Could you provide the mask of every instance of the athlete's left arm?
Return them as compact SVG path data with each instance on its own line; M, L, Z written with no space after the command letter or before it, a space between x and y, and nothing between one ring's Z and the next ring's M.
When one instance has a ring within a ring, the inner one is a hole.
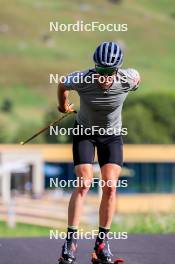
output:
M129 91L134 91L138 89L140 82L140 75L138 71L134 69L130 68L128 69L127 70L127 79L129 86L128 92Z

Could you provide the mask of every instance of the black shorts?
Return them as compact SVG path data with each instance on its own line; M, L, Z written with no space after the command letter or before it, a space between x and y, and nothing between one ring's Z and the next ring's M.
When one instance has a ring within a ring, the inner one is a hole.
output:
M93 164L94 160L95 152L95 147L97 148L97 152L98 160L100 167L101 167L106 164L111 163L118 164L116 165L122 166L123 164L123 143L122 136L120 135L86 135L82 134L84 135L73 135L73 152L74 166L81 164Z

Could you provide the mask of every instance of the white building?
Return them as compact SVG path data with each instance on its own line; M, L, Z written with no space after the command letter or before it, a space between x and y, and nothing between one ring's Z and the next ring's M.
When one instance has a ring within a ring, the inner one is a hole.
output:
M43 164L43 160L41 152L36 150L19 150L19 148L15 150L5 149L5 147L0 149L0 195L4 203L8 203L11 198L11 191L13 188L19 191L27 192L31 192L32 195L39 196L43 193L44 189L44 183Z

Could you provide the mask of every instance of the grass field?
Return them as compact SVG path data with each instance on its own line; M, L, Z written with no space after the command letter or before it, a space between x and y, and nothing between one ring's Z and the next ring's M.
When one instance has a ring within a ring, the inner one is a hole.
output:
M18 223L15 228L9 228L5 222L0 221L0 237L26 237L43 236L48 236L49 234L49 228L25 224L20 224Z
M171 214L167 215L163 214L132 214L128 215L119 215L112 226L111 231L120 232L128 232L129 234L144 233L156 234L175 233L175 215ZM43 227L25 224L20 224L18 223L14 229L7 227L7 223L0 221L0 237L22 237L45 236L49 236L50 229L54 228ZM97 230L97 227L92 228ZM89 232L90 228L87 228ZM64 230L59 230L62 231Z
M139 70L142 78L142 84L139 93L145 93L153 90L158 91L165 91L173 89L175 65L173 59L175 57L174 32L175 21L174 16L175 12L174 1L170 0L152 1L141 0L123 1L118 5L113 4L106 0L98 0L96 1L88 0L84 2L77 0L73 1L49 0L42 1L28 0L17 0L9 2L0 0L1 6L0 14L0 35L1 39L0 46L0 58L1 62L0 67L0 106L5 98L9 98L14 103L14 114L0 114L0 121L10 124L11 133L15 133L16 126L31 121L38 125L42 123L43 113L49 108L56 108L56 85L49 85L49 73L65 74L72 71L93 66L92 57L92 53L99 42L106 40L111 40L118 41L123 45L125 53L125 61L123 67L133 67ZM74 23L78 20L82 20L86 23L93 21L98 21L105 24L112 23L128 23L128 32L49 32L49 21L58 21L61 23ZM78 106L77 96L72 95L72 100ZM5 25L5 31L1 30L2 25Z
M117 5L110 4L107 0L97 1L86 1L87 8L83 12L83 6L79 0L70 3L68 0L62 1L54 0L50 1L46 0L42 2L17 0L9 4L4 1L3 6L0 12L1 18L1 23L7 24L9 28L8 32L1 34L0 54L2 63L1 68L2 73L0 83L4 86L12 86L20 84L31 88L35 94L35 89L41 89L47 95L54 93L54 88L48 85L48 74L57 72L62 74L93 65L91 57L93 50L100 41L107 40L117 40L124 43L126 56L124 67L134 67L139 70L144 81L143 86L146 90L153 89L172 89L173 72L175 68L172 58L175 54L174 39L174 28L175 22L172 16L173 10L173 1L159 1L159 4L152 3L152 1L123 1L123 4ZM96 21L103 23L128 23L128 32L49 32L49 21L58 21L64 23L72 23L78 20L84 20L85 22ZM43 40L43 36L48 34L52 44L49 44Z
M127 231L127 232L132 234L141 233L160 234L171 233L175 233L175 215L173 214L131 214L127 215L122 215L118 217L116 222L112 225L112 230L123 231Z

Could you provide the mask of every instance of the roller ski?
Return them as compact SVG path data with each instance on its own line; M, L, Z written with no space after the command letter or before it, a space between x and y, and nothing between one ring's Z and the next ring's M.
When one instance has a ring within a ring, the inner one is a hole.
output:
M63 246L62 249L61 257L58 259L58 263L61 264L76 264L76 259L75 255L77 247L77 244L74 242L68 242L66 241Z
M111 258L112 254L109 247L109 243L107 240L101 243L96 243L94 250L95 250L92 254L91 262L94 264L116 264L123 263L124 261L123 259L119 258L113 261L112 260Z

